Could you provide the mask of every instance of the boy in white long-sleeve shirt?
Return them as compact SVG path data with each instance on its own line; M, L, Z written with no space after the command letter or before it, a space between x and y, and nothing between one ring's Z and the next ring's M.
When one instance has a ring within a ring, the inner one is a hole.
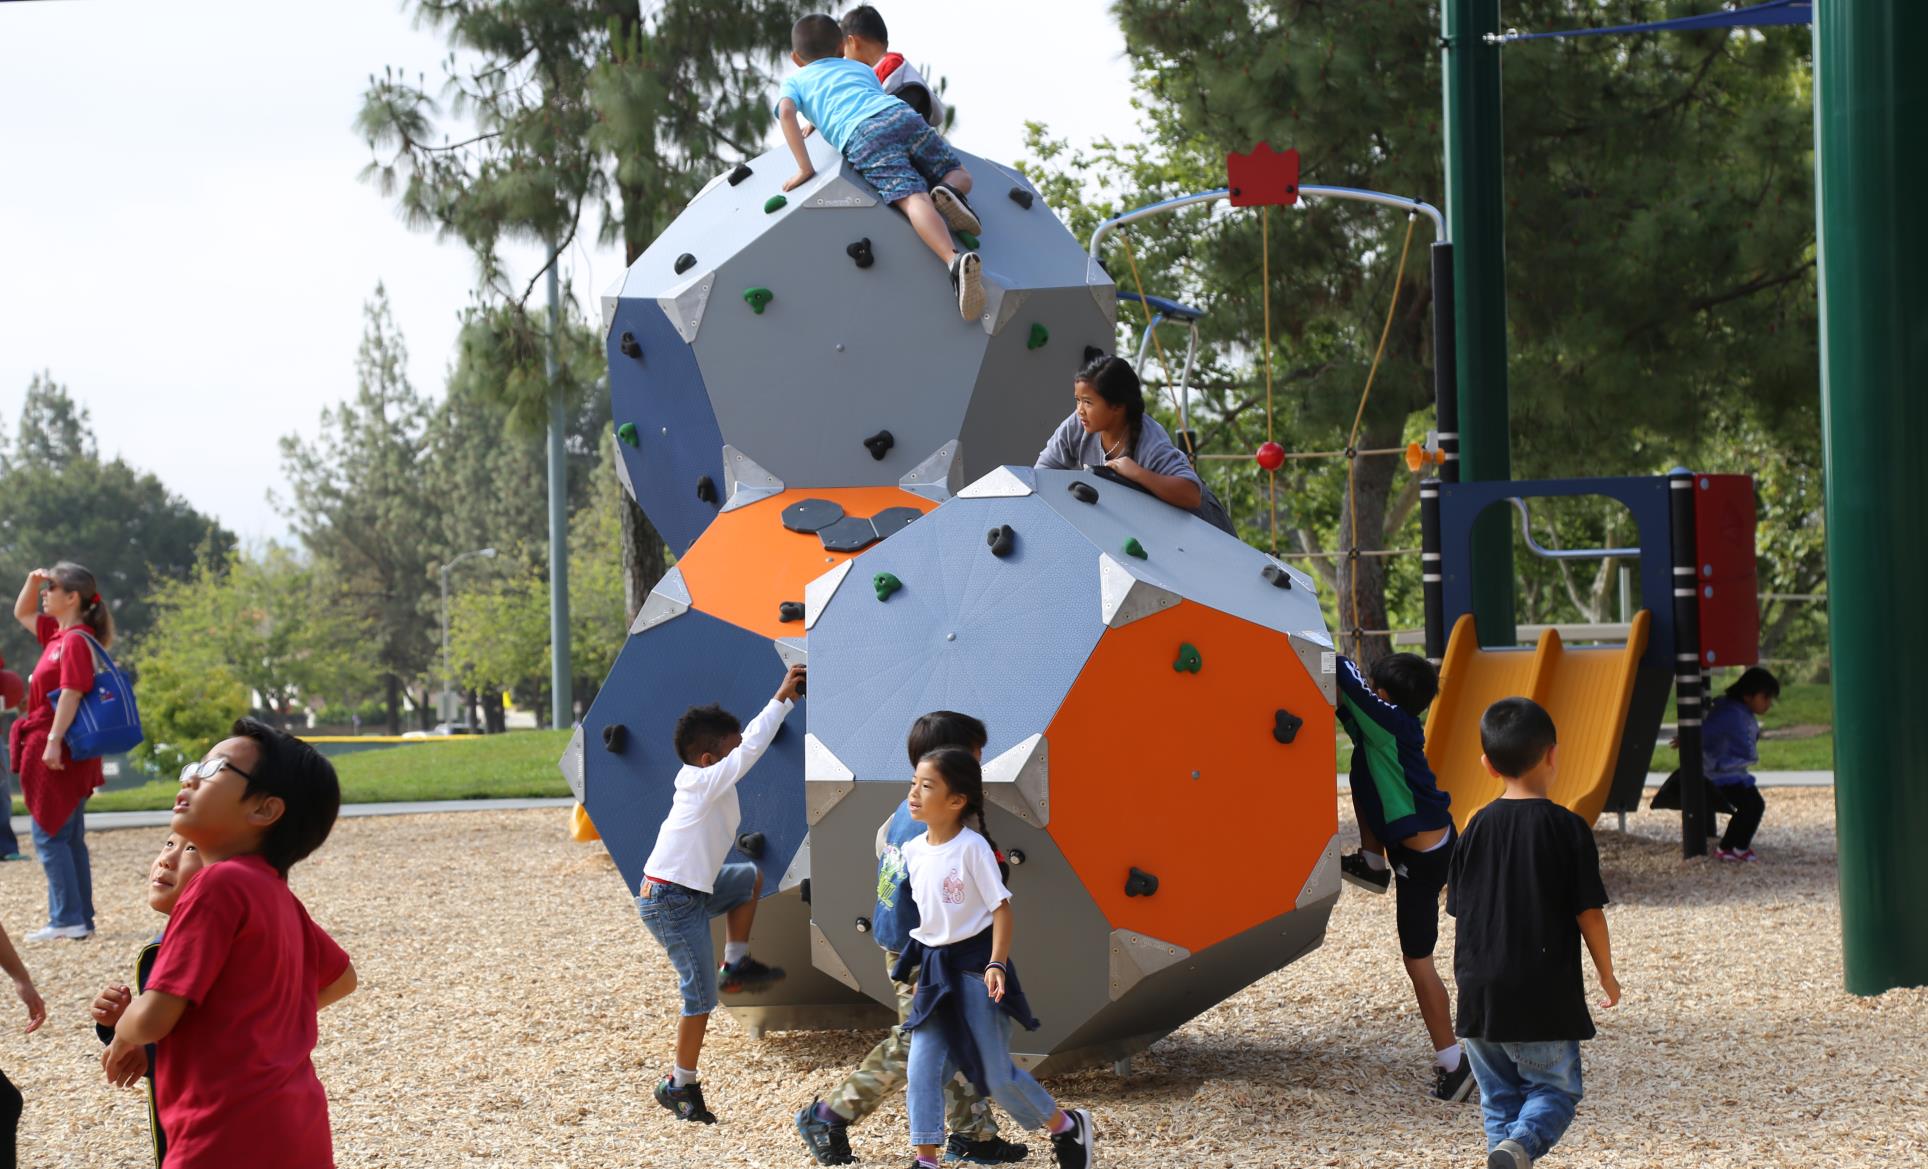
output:
M708 1022L719 992L730 993L759 989L783 978L785 971L762 964L749 955L749 938L761 889L761 874L753 863L722 863L736 839L742 815L735 786L764 753L805 685L806 668L792 665L773 698L745 729L733 715L717 706L692 707L679 719L674 735L675 748L684 765L677 774L672 806L646 864L636 903L645 925L663 946L679 976L682 1005L673 1071L658 1084L654 1098L680 1120L714 1124L717 1118L705 1106L697 1066ZM718 915L726 918L726 948L721 970L716 965L709 922Z

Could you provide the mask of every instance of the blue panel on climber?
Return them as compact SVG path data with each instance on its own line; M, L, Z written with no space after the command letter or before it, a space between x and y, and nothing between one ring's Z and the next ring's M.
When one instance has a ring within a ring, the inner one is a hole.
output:
M686 551L717 513L723 499L705 500L698 484L706 476L713 484L723 482L721 451L723 442L695 357L654 299L624 300L618 304L607 342L612 418L616 425L634 424L635 444L616 443L635 497L671 549L679 555ZM633 357L622 352L624 337L631 338L638 355Z

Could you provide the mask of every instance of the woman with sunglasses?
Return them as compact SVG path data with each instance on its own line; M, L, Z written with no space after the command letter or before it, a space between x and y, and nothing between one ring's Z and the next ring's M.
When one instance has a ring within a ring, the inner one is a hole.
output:
M84 836L83 802L104 782L100 759L72 760L64 740L84 695L94 682L94 655L89 636L104 648L113 641L114 623L91 571L65 560L48 569L35 569L27 578L16 602L15 617L42 645L41 657L30 675L26 708L10 729L9 751L32 822L32 834L48 883L49 924L26 935L27 941L88 938L95 932L90 860Z

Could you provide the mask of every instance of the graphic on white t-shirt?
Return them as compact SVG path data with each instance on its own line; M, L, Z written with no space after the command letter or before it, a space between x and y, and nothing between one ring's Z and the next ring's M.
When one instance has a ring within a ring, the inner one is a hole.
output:
M965 897L965 886L960 869L953 866L942 882L942 899L945 904L963 905Z

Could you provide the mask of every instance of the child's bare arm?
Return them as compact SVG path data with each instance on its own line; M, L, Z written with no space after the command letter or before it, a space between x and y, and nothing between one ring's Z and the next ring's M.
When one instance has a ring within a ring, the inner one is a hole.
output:
M187 999L150 989L140 995L123 1013L115 1027L114 1038L103 1051L101 1061L108 1081L117 1086L130 1086L139 1082L148 1069L145 1045L159 1041L171 1033L188 1006Z
M317 1000L317 1009L326 1008L354 991L358 985L358 976L351 962L337 979L320 989Z
M29 1032L35 1031L44 1023L46 1016L46 1007L38 992L26 967L19 957L4 929L0 927L0 967L14 982L17 995L27 1009L29 1020L25 1030Z
M1607 996L1599 1005L1612 1008L1620 1000L1621 990L1614 972L1608 929L1602 910L1593 907L1578 914L1577 923L1596 969L1603 989Z
M778 118L784 138L798 164L798 173L785 181L782 187L784 191L793 190L814 176L814 166L810 159L798 118L796 103L787 97L779 101Z
M1008 961L1014 928L1014 915L1008 899L1001 902L992 914L992 953L990 961L999 965L986 967L985 980L988 994L994 1000L1002 1001L1005 980L1003 966Z

